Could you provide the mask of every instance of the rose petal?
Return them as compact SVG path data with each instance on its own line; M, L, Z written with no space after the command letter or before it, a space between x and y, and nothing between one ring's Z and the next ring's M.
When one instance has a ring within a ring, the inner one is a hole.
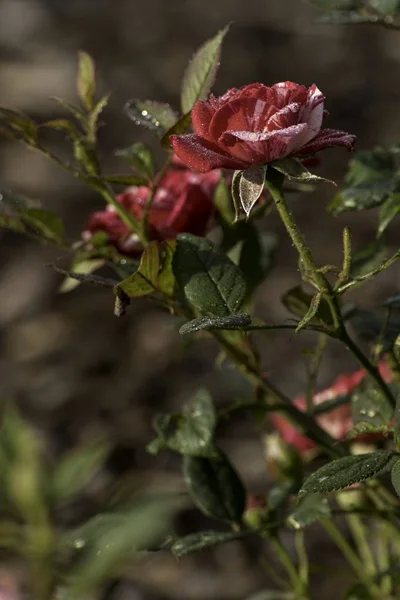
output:
M269 118L267 125L267 131L273 131L286 128L290 126L298 124L301 120L300 117L302 105L298 103L292 103L279 110Z
M263 100L253 97L247 98L238 98L227 103L215 113L210 125L209 134L216 144L218 143L220 136L226 132L237 131L262 132L264 129L270 116L276 111L275 107L270 105Z
M209 135L209 129L212 118L215 114L215 110L206 102L202 101L198 101L195 105L192 111L192 124L194 132L199 135L211 141L212 141Z
M180 136L171 136L170 139L174 150L178 157L188 166L193 170L205 173L217 168L240 169L246 168L247 164L228 155L222 153L220 149L214 144L195 134L189 134Z
M318 135L296 152L299 154L312 154L329 147L342 146L351 151L354 147L356 137L353 135L343 131L330 129L323 129L317 134Z
M267 163L286 156L291 153L297 137L303 133L306 129L307 125L302 123L280 130L269 132L262 132L258 133L245 131L234 131L228 132L221 136L220 141L220 145L227 149L232 155L251 164L258 162Z
M290 103L297 102L304 104L307 98L307 89L303 86L290 81L285 81L273 85L271 89L274 91L275 99L275 103L278 108L281 108Z

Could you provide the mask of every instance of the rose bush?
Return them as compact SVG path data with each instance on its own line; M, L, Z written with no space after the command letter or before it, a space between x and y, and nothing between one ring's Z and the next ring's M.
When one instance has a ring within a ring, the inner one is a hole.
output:
M324 97L315 84L307 88L302 85L287 81L269 87L259 83L251 84L239 89L233 88L220 97L210 96L209 101L197 101L192 112L192 123L195 134L170 136L171 142L178 157L192 169L202 172L206 172L216 168L223 168L243 170L255 163L269 163L280 158L310 155L331 146L343 146L350 150L354 148L355 136L343 131L331 129L321 129L324 112Z
M220 176L220 171L216 170L206 174L194 173L186 168L179 160L174 160L172 168L168 171L158 187L150 210L148 222L150 239L157 240L174 239L178 233L186 232L201 236L205 233L214 209L213 202L213 193ZM97 232L102 231L108 234L110 243L122 254L135 257L143 249L137 235L131 233L128 226L122 221L116 210L111 204L104 210L95 212L89 220L86 230L83 234L84 239L88 240ZM151 189L146 186L131 186L117 196L117 200L140 221L143 216L146 203L151 193Z
M320 426L324 429L336 440L343 440L351 430L354 424L352 419L350 402L343 405L331 411L319 415L316 419ZM367 376L367 372L361 368L353 373L340 375L331 386L315 394L313 397L314 406L318 406L324 402L345 396L351 394ZM284 416L277 413L271 416L273 425L284 441L295 446L300 453L304 453L317 447L315 443L296 429ZM382 361L379 366L380 374L387 383L393 380L393 374L386 362ZM305 410L307 402L305 394L294 399L294 404L302 410Z

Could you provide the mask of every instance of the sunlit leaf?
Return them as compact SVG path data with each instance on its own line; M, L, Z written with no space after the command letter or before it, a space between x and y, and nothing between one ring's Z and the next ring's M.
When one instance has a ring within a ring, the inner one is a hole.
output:
M264 189L265 178L267 166L265 165L256 165L251 166L244 171L243 172L239 184L239 194L242 207L247 217L249 216L251 211L255 204L259 199Z
M270 167L276 169L290 179L302 182L308 182L319 181L324 182L331 183L335 185L332 181L318 176L312 173L299 161L295 159L291 158L283 158L270 163ZM267 175L268 178L268 172Z
M77 86L78 94L83 104L89 112L94 108L94 102L96 90L96 81L94 61L88 53L81 51L79 54L79 62L77 82Z
M251 323L251 319L250 315L244 313L242 314L238 314L221 317L216 316L210 317L200 317L182 325L179 331L181 335L184 335L202 330L217 330L244 329Z
M125 106L125 112L135 123L137 125L143 126L155 133L161 138L167 130L171 129L178 120L180 118L178 114L170 105L148 100L131 99Z
M220 61L221 45L229 27L226 27L214 37L203 44L194 55L186 69L183 78L182 84L181 101L182 111L184 114L190 112L194 105L197 101L206 98L214 82Z

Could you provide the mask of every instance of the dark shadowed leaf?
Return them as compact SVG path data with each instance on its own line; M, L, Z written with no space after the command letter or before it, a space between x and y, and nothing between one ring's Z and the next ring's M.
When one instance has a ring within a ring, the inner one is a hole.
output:
M241 200L240 192L240 188L241 180L243 175L243 171L237 170L233 173L232 179L231 186L231 194L235 215L234 224L241 219L246 217L246 214L243 208Z
M296 286L285 293L282 298L282 302L289 312L303 319L307 316L307 323L311 325L320 325L324 324L328 325L332 325L332 316L328 304L324 299L320 299L317 306L317 309L313 315L313 310L310 311L310 307L315 308L315 301L313 301L313 296L304 291L301 286Z
M63 501L72 497L81 489L100 468L103 464L110 450L110 446L109 442L103 439L98 439L92 441L81 448L74 449L59 460L51 478L50 485L50 493L53 501L58 502Z
M394 464L391 471L391 478L392 484L398 496L400 497L400 460L397 460Z
M125 112L135 123L137 125L143 126L150 130L161 138L167 130L168 130L178 121L179 117L178 113L168 104L161 103L149 100L131 99L125 106Z
M151 453L156 454L163 449L168 448L181 454L193 456L215 456L215 450L213 446L213 440L216 423L216 414L212 399L207 390L201 389L194 395L192 399L185 404L181 415L161 415L156 418L154 425L158 435L156 442L151 442L147 449Z
M272 167L280 172L290 179L302 182L308 182L319 181L324 182L331 183L335 185L334 182L311 173L301 162L295 159L291 158L284 158L271 162L269 167ZM268 172L267 175L268 178Z
M158 290L167 296L172 297L174 293L175 285L175 279L173 271L173 258L176 247L176 242L173 240L162 241L160 247L160 268L157 281L157 286Z
M207 97L214 82L219 65L222 42L229 28L228 25L214 37L204 43L197 51L192 58L185 71L182 82L181 101L182 111L184 114L190 112L197 101Z
M138 142L127 148L116 152L117 155L122 157L141 175L146 179L150 179L154 176L155 168L153 156L151 149L148 145L140 142Z
M244 533L209 531L202 531L202 532L191 534L177 540L171 545L170 550L173 555L177 558L180 558L188 554L199 551L234 540L240 539L246 533Z
M29 145L35 146L37 142L38 128L34 121L21 113L6 108L0 107L0 117L9 130L15 133L17 137L24 140Z
M257 231L258 230L248 222L248 232L243 241L238 265L245 277L249 295L265 280L274 265L278 247L278 238L274 233Z
M387 425L393 415L393 409L390 403L386 397L370 377L366 377L354 391L351 398L351 406L352 418L355 424L361 422L365 422L378 426Z
M387 248L379 240L363 248L352 256L351 273L351 277L360 277L370 272L381 265L387 257Z
M230 315L225 317L219 317L215 316L211 317L201 317L184 324L178 332L182 335L193 333L202 330L220 330L243 329L251 323L251 316L243 312L243 314Z
M400 189L399 192L391 194L388 199L384 202L380 208L379 213L379 218L378 235L380 236L386 229L390 224L393 219L400 213Z
M369 343L375 343L379 340L382 344L382 351L384 352L392 349L397 337L400 332L400 316L394 311L388 316L386 311L374 311L358 308L354 308L349 316L348 320L359 338Z
M287 521L289 525L296 529L302 528L320 519L329 517L331 513L331 509L327 498L319 494L310 494L301 499L292 514L288 517Z
M239 192L241 205L248 218L253 207L260 197L264 189L265 178L267 166L265 165L252 165L242 173L239 184Z
M266 591L261 591L246 598L246 600L298 600L298 596L293 593L289 592L284 592L277 590L264 590Z
M350 161L350 168L346 177L344 189L335 197L329 208L330 211L336 214L346 211L367 209L379 206L389 198L394 191L400 190L400 180L395 173L395 164L393 152L379 147L372 151L366 151L357 153L354 159Z
M268 509L272 511L276 510L285 504L292 494L296 494L298 490L298 486L295 481L287 479L278 483L271 488L268 494Z
M215 189L214 194L214 204L222 217L224 221L227 225L232 225L235 219L235 214L231 192L227 184L226 180L222 177L219 181Z
M246 296L246 286L243 274L240 270L224 253L217 250L213 244L207 240L188 234L179 234L177 241L177 245L173 261L173 268L176 279L189 302L203 313L209 313L220 316L227 316L238 312Z
M94 104L96 89L95 67L94 62L90 55L82 51L79 54L79 64L77 82L77 88L79 97L86 109L90 111L94 108Z
M245 508L246 498L246 491L238 475L225 456L221 452L219 457L213 459L185 456L183 465L186 484L195 503L205 514L223 521L240 523Z
M64 225L62 219L56 215L46 210L37 208L28 208L23 211L20 211L20 215L23 222L44 238L50 241L53 241L61 243L63 241L64 231Z
M397 454L389 450L377 450L375 452L353 456L347 456L333 461L325 465L312 474L305 482L300 490L299 495L314 493L325 493L338 490L343 489L355 483L361 482L389 471L397 457Z
M376 425L367 421L360 421L350 430L346 436L346 439L355 439L362 435L371 434L373 435L378 434L385 437L391 436L395 429L387 425Z

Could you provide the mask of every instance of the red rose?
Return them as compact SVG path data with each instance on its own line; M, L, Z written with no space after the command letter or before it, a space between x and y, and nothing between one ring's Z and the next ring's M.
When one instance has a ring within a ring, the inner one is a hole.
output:
M214 171L207 174L193 173L178 161L174 161L174 166L167 173L158 187L149 215L149 229L151 239L159 240L174 239L180 232L187 232L202 236L205 232L214 208L212 200L214 189L220 177L220 171ZM106 210L95 212L90 219L87 228L83 235L84 239L89 239L95 232L104 231L109 235L109 243L115 246L120 253L131 256L137 255L142 249L138 236L130 232L128 227L122 222L115 208L109 204ZM144 208L151 192L150 188L143 186L138 187L132 186L116 197L118 201L140 221L143 216Z
M343 440L352 428L353 423L350 404L347 403L331 411L324 413L317 417L317 421L321 427L331 435L335 440ZM362 369L350 374L340 375L335 381L332 386L314 395L314 405L319 405L324 402L343 396L350 394L363 380L367 375L366 371ZM272 415L271 420L277 431L286 442L292 444L302 453L312 449L316 448L316 444L311 440L301 433L281 414L276 413ZM380 373L386 382L390 382L393 378L392 373L386 362L381 362L379 366ZM302 410L306 409L306 396L299 396L294 400L294 404Z
M289 156L294 157L308 155L331 146L343 146L351 150L355 141L355 136L342 131L321 128L324 112L324 96L314 84L308 88L288 81L275 84L271 87L256 83L237 89L232 89L219 98L211 95L208 102L200 101L195 104L192 113L192 119L194 134L171 136L172 145L178 157L192 169L202 172L206 172L216 168L225 168L243 170L255 163L267 163Z

